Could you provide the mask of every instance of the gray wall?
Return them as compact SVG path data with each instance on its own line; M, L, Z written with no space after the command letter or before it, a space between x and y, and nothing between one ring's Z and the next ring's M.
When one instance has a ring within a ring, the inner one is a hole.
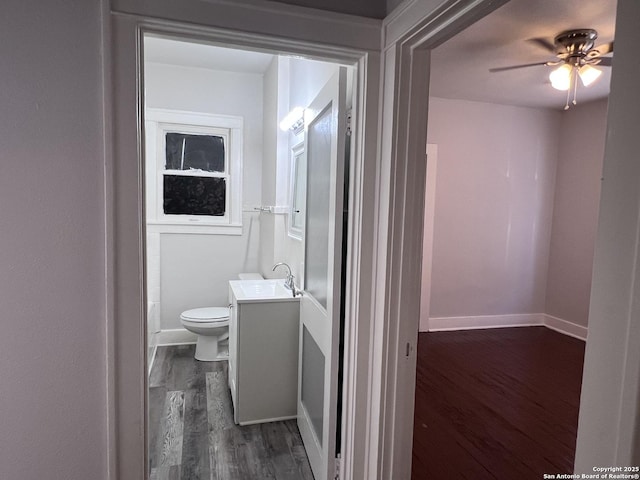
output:
M387 14L391 13L394 9L398 7L402 2L402 0L387 0L386 3L386 10Z
M2 64L0 95L0 270L0 301L3 330L0 343L0 479L33 479L98 480L106 477L106 431L104 216L101 80L100 1L61 1L5 0L0 3L0 57Z
M546 298L546 313L580 325L587 326L600 192L605 137L607 102L605 100L581 105L562 113L561 132L556 179L556 185Z
M386 9L385 0L351 0L347 1L341 0L276 0L282 3L300 6L324 9L330 11L381 19L385 17Z
M559 137L560 113L545 110L436 98L431 98L428 142L438 144L438 164L435 209L430 317L443 317L539 313L544 311L557 152Z
M606 100L581 104L565 112L513 107L501 105L432 98L430 105L429 143L438 143L438 165L435 208L433 261L430 317L441 317L543 313L586 327L588 315L606 124Z

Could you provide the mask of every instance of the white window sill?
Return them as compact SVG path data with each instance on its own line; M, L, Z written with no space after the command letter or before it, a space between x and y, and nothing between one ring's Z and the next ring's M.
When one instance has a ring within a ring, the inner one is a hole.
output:
M179 234L197 234L220 235L242 235L242 224L213 224L204 222L200 223L165 222L153 221L147 221L147 233L154 233Z

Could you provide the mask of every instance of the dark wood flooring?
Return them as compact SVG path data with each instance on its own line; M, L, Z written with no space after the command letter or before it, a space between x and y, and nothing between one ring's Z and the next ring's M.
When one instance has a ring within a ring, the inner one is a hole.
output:
M558 333L543 327L520 327L522 328L419 333L412 479L445 480L455 479L540 480L545 473L572 473L575 447L585 342Z
M227 362L200 362L194 359L195 345L158 347L149 382L149 446L150 480L259 480L266 479L289 480L314 480L295 420L266 423L240 427L233 422L232 404L227 383Z

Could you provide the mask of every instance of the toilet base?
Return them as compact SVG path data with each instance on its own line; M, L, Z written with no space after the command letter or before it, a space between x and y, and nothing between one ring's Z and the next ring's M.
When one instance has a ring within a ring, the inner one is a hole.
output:
M203 361L221 361L228 360L228 341L224 340L221 341L218 336L212 336L198 335L197 339L195 355L194 356L196 360Z

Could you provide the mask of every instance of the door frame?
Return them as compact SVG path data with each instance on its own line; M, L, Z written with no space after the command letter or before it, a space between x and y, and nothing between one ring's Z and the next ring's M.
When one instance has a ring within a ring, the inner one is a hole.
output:
M249 1L245 3L189 0L182 1L178 12L171 0L148 2L133 0L105 0L103 5L105 170L106 221L107 363L108 478L115 480L141 480L148 475L146 410L147 388L145 269L145 234L143 146L142 43L144 33L163 34L236 47L293 54L358 66L354 84L356 103L353 113L353 144L352 174L350 178L349 256L347 260L347 316L352 319L346 330L343 438L344 478L365 478L361 472L370 445L362 441L360 433L370 421L370 415L362 415L361 407L370 403L368 385L373 374L371 367L361 353L370 343L370 320L373 291L367 267L373 254L373 243L360 241L367 237L374 213L367 200L375 195L378 145L379 51L381 21L327 13L290 6ZM333 30L332 45L326 44L326 29ZM289 38L281 36L287 31L293 32Z
M424 212L423 244L422 253L421 290L419 332L425 332L429 331L430 304L432 280L433 245L434 237L435 211L437 167L437 144L428 143L426 150L426 173Z

